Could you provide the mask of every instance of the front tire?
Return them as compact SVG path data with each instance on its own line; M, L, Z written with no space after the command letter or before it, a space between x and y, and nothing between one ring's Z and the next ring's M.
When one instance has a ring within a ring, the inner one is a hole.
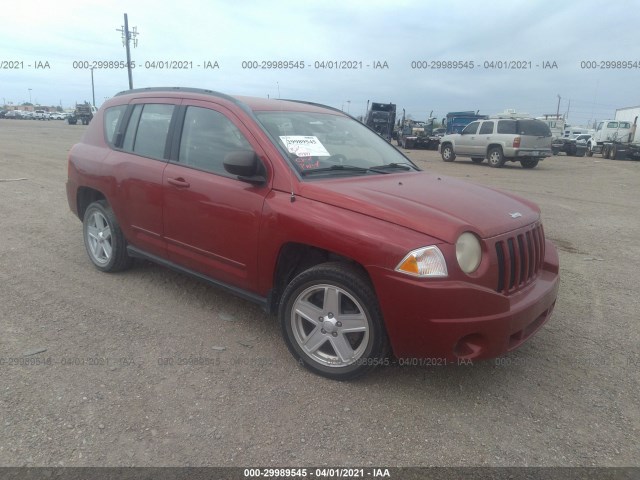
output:
M313 267L297 275L286 288L280 304L279 315L285 341L292 355L310 371L334 380L351 380L386 362L387 340L381 312L373 289L365 275L352 266L341 263L325 263Z
M447 144L442 147L441 152L441 156L444 162L452 162L455 160L456 156L454 151L451 145Z
M132 265L133 260L126 252L126 241L118 222L111 208L104 199L90 204L85 212L83 222L83 234L85 246L89 257L96 268L104 272L115 272L127 269Z
M487 157L489 165L494 168L501 168L504 164L506 160L500 147L494 147L489 150Z

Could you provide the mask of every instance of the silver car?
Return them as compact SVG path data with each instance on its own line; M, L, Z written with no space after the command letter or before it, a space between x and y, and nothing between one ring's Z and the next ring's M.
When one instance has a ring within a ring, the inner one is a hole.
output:
M482 163L486 157L491 167L502 167L506 161L519 161L523 168L535 168L540 160L552 155L551 145L552 139L551 131L548 125L540 120L530 119L512 119L491 118L484 120L475 121L469 124L458 134L445 135L441 140L439 149L443 160L450 163L458 156L470 157L474 163Z

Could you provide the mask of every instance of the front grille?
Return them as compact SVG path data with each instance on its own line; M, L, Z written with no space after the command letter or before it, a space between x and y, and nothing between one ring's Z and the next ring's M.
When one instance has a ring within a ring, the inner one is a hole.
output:
M507 294L518 290L534 280L542 266L544 259L544 247L545 243L543 227L539 224L511 236L501 239L495 243L498 267L498 283L495 291Z

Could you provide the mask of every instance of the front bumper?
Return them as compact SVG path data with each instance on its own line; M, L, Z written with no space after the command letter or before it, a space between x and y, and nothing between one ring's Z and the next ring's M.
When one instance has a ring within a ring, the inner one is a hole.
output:
M559 284L557 250L547 240L543 267L534 282L515 293L507 295L469 283L449 280L422 280L409 277L390 270L375 267L369 270L377 292L393 351L398 358L426 358L451 360L462 359L484 359L497 357L517 348L529 338L548 320L555 305Z

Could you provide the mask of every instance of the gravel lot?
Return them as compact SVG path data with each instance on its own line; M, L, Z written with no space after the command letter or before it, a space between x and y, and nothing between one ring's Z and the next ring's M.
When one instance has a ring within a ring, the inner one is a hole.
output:
M83 247L80 221L68 210L65 189L67 152L86 128L58 122L0 120L0 428L0 466L258 466L263 465L442 466L621 466L640 465L640 407L639 297L640 271L640 163L593 158L551 157L529 172L515 163L500 170L462 160L446 165L435 152L411 151L407 154L426 170L508 190L536 201L542 208L546 234L560 250L562 284L553 319L530 341L510 356L469 366L383 368L354 383L338 383L310 374L293 360L282 341L277 320L250 303L181 275L145 262L122 274L102 274L92 267Z

